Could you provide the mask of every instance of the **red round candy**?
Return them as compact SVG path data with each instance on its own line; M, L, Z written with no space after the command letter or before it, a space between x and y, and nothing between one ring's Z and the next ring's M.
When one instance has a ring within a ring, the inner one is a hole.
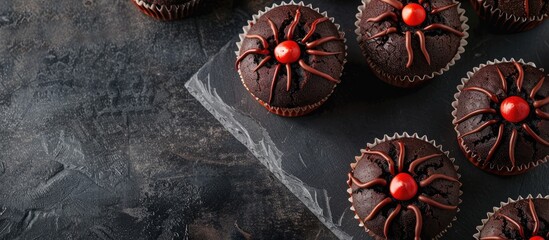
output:
M398 200L404 201L412 199L416 195L418 190L418 186L415 180L410 174L406 173L399 173L391 180L390 187L390 192L393 197Z
M501 114L506 120L510 122L517 123L522 121L527 118L530 112L530 107L527 102L527 101L520 97L516 96L512 96L507 98L501 103L500 110Z
M424 8L420 4L414 3L408 3L402 10L402 17L404 22L409 26L415 27L420 25L425 21L426 17L426 12Z
M529 239L530 240L546 240L542 237L538 236L534 236Z
M287 40L277 45L274 51L275 59L276 57L277 61L283 64L292 63L298 61L301 55L301 51L300 47L297 42L291 40Z

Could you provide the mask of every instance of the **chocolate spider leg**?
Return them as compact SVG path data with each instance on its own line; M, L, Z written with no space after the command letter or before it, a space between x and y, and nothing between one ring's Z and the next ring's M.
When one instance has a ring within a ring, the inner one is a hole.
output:
M500 69L496 64L496 69L500 78L502 84L502 88L504 92L507 92L507 81Z
M245 38L253 39L257 39L260 40L264 49L268 49L269 45L268 46L268 42L263 36L257 35L253 34L255 35L246 35Z
M377 38L388 35L389 34L397 32L397 29L395 27L391 27L383 31L377 33L367 38L367 40L371 40Z
M503 138L504 124L502 124L504 123L500 124L498 132L498 137L497 135L496 141L490 150L486 158L484 164L483 162L483 167L487 165L488 164L495 153L495 152L501 143L501 142Z
M415 215L416 219L415 230L415 235L414 240L420 240L421 233L422 229L422 217L420 209L415 205L409 205L408 204L407 209L413 211Z
M436 8L434 7L433 7L430 13L432 14L436 14L446 10L450 9L459 5L459 3L455 3L453 4L441 7Z
M300 9L298 6L298 10L297 8L296 13L293 21L290 25L288 29L287 38L286 40L292 40L294 36L294 32L296 27L299 22L301 15Z
M271 60L272 57L270 56L268 56L264 58L257 66L253 71L254 72L255 72L265 65L269 60Z
M517 62L513 62L515 66L517 69L519 76L517 77L516 84L519 92L521 91L524 79L524 70L521 64Z
M460 139L461 139L469 135L480 132L481 131L485 128L489 126L497 123L497 120L491 120L489 121L488 121L474 129L466 133L459 136L457 137Z
M535 112L537 116L543 119L548 120L549 120L549 113L543 112L543 111L539 109L535 109Z
M373 219L381 210L383 207L392 202L392 199L389 197L387 197L379 203L373 208L371 212L363 221L369 221Z
M447 31L452 33L460 37L464 37L464 33L446 25L440 24L434 23L436 24L431 24L427 26L422 30L426 31L433 30L437 29Z
M367 19L366 22L379 22L387 18L391 18L393 21L397 22L398 20L398 16L393 12L389 10L389 11L383 13L376 17L370 18Z
M466 115L459 119L454 122L455 124L459 124L465 121L474 116L481 114L496 114L497 112L495 109L491 108L483 108L474 111Z
M417 166L418 166L424 162L430 160L430 159L442 156L444 154L433 154L431 155L430 155L415 159L415 160L410 163L408 171L409 172L415 175L417 173L415 173Z
M334 36L328 36L330 37L326 37L313 41L314 42L305 43L307 49L311 49L323 44L327 42L332 41L338 40L341 41L342 39L338 37Z
M525 0L524 3L525 11L527 19L528 18L530 17L529 1L530 0Z
M500 216L504 218L507 221L513 225L518 228L520 236L523 238L525 238L524 231L523 227L518 222L507 216L503 214L498 214L498 216Z
M529 97L534 100L535 97L537 93L541 88L543 85L545 78L545 76L542 76L541 78L531 91Z
M532 235L534 236L538 235L539 227L540 227L540 223L535 207L533 202L532 199L529 199L529 209L531 213L532 217L534 221L534 228L532 231Z
M273 95L274 95L274 91L276 84L276 83L280 69L282 66L281 64L277 64L273 77L271 84L271 87L269 99L269 104L271 104Z
M408 60L406 66L406 68L412 67L410 66L412 65L414 58L412 44L412 39L411 37L412 35L410 31L406 31L405 36L405 45L407 52L408 56Z
M499 99L498 99L497 95L483 88L479 87L470 87L462 89L462 91L475 91L483 93L489 97L494 103L499 103Z
M459 180L453 177L442 174L434 174L419 182L421 187L425 187L429 185L434 181L439 179L456 182L459 182Z
M538 142L546 146L549 146L549 142L546 140L542 138L532 130L530 126L529 126L525 123L523 123L522 126L523 129L533 138Z
M539 108L544 106L548 104L549 104L549 97L547 97L541 100L534 101L534 104L533 104L535 108Z
M400 141L398 141L399 148L398 163L398 172L402 172L403 170L404 164L405 152L405 148L404 144Z
M385 3L386 3L399 10L402 10L404 6L400 1L394 0L380 0Z
M389 233L389 229L392 222L398 215L400 212L402 207L401 204L398 204L394 210L389 214L385 222L384 227L384 234L387 239L389 239L388 237Z
M513 168L516 166L515 153L515 149L517 137L518 133L516 128L513 128L512 133L510 137L509 150L509 155L511 163Z
M329 75L313 68L308 65L307 65L303 59L300 59L298 63L304 70L314 75L316 75L325 79L332 82L336 83L340 83L340 80L336 79Z
M453 206L441 203L434 200L424 195L420 195L419 197L418 195L418 200L427 204L434 207L446 210L453 210L457 209L457 206Z
M507 240L509 239L497 236L492 236L488 237L483 237L479 239L481 240Z
M305 43L314 33L316 30L317 25L330 19L326 18L328 17L324 17L316 20L311 24L311 27L309 31L306 35L301 41L301 42Z
M265 49L261 49L255 48L254 49L250 49L244 52L241 56L237 58L237 60L235 64L235 68L238 69L239 69L240 62L247 56L250 54L254 54L267 55L269 54L269 51Z
M292 79L292 77L291 64L289 63L287 64L286 64L287 80L287 86L286 90L289 91L290 91Z
M389 169L392 176L393 175L394 177L395 173L394 162L390 156L385 153L380 151L376 151L366 150L362 149L361 151L364 155L365 154L377 155L383 158L388 164Z
M377 178L365 183L362 182L356 178L350 173L349 172L348 176L351 182L357 186L359 188L369 188L375 186L385 186L387 185L387 181L386 180L381 178Z
M277 45L279 44L278 28L274 22L269 18L267 18L268 22L273 33L274 39Z
M417 31L414 33L418 36L420 43L420 48L429 66L431 63L430 56L427 49L426 48L426 41L424 33L421 31Z
M318 50L314 50L310 49L305 51L307 52L306 53L311 55L324 56L330 56L335 55L342 54L342 52L327 52Z

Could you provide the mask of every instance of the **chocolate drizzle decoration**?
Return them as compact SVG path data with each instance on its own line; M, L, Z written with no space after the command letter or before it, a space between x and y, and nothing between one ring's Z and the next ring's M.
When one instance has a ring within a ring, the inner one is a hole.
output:
M519 230L518 231L522 239L527 239L526 235L525 230L528 226L527 225L523 226L520 221L518 221L502 213L496 213L493 217L500 218L507 222L507 228ZM531 217L533 221L533 228L530 237L538 236L539 232L540 225L540 221L537 214L533 200L530 197L528 200L528 208ZM486 237L481 237L480 240L505 240L508 238L497 236L490 236ZM545 237L549 237L549 234Z
M245 36L245 38L257 39L261 42L262 48L254 48L246 51L239 56L235 63L235 68L239 69L241 63L248 55L253 54L263 55L265 57L257 66L254 70L254 72L264 66L272 60L275 60L275 69L274 76L272 80L270 93L268 103L272 102L274 91L280 70L283 64L285 65L287 79L286 86L286 91L290 92L292 83L292 64L296 64L308 73L321 77L333 83L340 83L340 80L316 69L307 64L303 59L303 53L298 62L282 64L283 63L278 62L274 56L274 51L271 51L269 44L265 37L257 35L249 35L251 34ZM324 37L313 41L309 41L315 32L318 25L325 22L329 22L329 18L325 17L319 18L312 22L309 30L305 36L301 39L299 39L295 36L295 29L300 24L301 16L301 6L298 6L293 19L289 26L284 40L279 37L279 28L271 19L267 18L270 27L273 35L274 40L277 45L285 41L294 41L304 46L306 54L314 56L332 56L342 54L342 52L328 52L317 50L315 48L328 42L335 41L344 41L340 36L332 36ZM307 82L302 82L299 87L300 89L304 87Z
M374 207L368 215L361 221L365 222L373 220L386 207L389 213L384 225L384 231L385 238L389 239L390 227L394 219L397 218L403 208L411 211L414 213L416 220L414 237L418 240L420 239L423 223L422 212L416 203L408 201L399 201L390 197L386 197ZM361 160L366 155L373 155L379 157L384 160L391 175L393 177L400 173L405 172L405 166L406 147L404 142L397 140L398 150L398 158L396 162L399 166L395 166L395 161L389 155L389 153L367 149L361 150L362 156L356 158L357 162ZM361 189L367 189L375 187L384 187L388 188L388 183L385 179L377 178L364 183L352 175L356 165L352 165L354 169L348 175L348 179L347 183L350 188L355 187ZM457 206L448 205L434 200L423 193L419 193L415 199L432 207L444 210L456 210ZM423 156L418 157L408 164L407 172L417 178L416 170L420 165L429 160L443 156L443 153ZM433 174L419 181L418 184L422 188L427 187L432 183L436 181L441 181L460 182L457 178L441 174Z
M522 128L527 134L537 142L545 146L549 146L549 141L542 138L526 123L522 123L518 127L513 126L509 140L509 147L508 154L512 169L516 167L515 150L517 139L519 134L518 129ZM532 101L536 116L542 119L549 119L549 113L543 112L541 108L549 103L549 97L540 100L536 100L536 95L543 85L546 77L541 77L528 95L528 96ZM503 117L499 126L498 135L495 142L489 152L482 167L485 167L490 161L504 138L503 134L506 122ZM458 125L475 116L482 114L498 114L497 110L493 108L484 108L480 109L474 110L454 122L454 124ZM516 69L517 73L514 86L520 94L524 80L524 69L521 63L513 61L513 65ZM469 91L475 91L487 96L493 103L497 104L501 103L497 96L497 95L482 87L466 87L461 90L462 92ZM468 132L460 134L457 138L461 141L465 137L479 132L486 128L499 123L500 121L493 119L483 123L474 129ZM496 65L496 70L500 79L503 91L509 96L507 81L500 68Z
M430 65L431 61L429 53L426 47L425 32L429 31L438 30L449 32L457 36L462 37L466 35L461 31L440 23L434 23L422 28L418 28L413 30L404 31L405 39L405 46L407 50L408 60L405 67L409 68L412 66L414 57L412 42L412 38L414 34L418 36L421 51L428 65ZM367 19L366 22L371 22L378 23L386 19L390 19L396 22L402 21L402 18L392 11L388 11L379 15L379 16ZM458 6L460 3L455 3L440 7L433 7L430 3L426 3L432 8L430 12L426 10L427 14L435 15ZM396 27L390 27L366 38L368 40L370 40L386 36L390 34L399 32ZM401 1L395 0L380 0L383 2L391 6L399 11L403 10L404 5ZM419 0L418 3L423 6L424 0Z

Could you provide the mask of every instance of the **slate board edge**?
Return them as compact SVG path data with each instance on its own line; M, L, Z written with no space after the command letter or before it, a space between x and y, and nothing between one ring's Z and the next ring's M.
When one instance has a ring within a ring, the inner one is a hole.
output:
M316 189L309 187L299 179L283 170L281 166L282 162L281 158L283 154L276 146L265 129L255 123L252 125L263 133L263 138L256 141L236 118L252 119L238 112L232 107L226 104L217 93L216 89L209 86L209 69L212 62L216 59L218 55L223 53L234 44L235 40L231 40L185 83L185 87L193 97L197 99L235 138L247 147L250 151L268 170L274 174L276 178L284 184L322 223L340 239L354 239L352 237L338 228L331 218L331 212L324 216L324 211L320 205L313 197L309 189L316 191ZM205 77L200 75L207 72ZM205 81L200 79L206 77ZM208 81L208 85L203 84ZM231 129L229 126L235 126Z

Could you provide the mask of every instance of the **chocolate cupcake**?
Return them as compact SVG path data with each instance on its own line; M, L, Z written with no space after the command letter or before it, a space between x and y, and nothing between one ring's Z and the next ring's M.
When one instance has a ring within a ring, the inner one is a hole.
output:
M546 0L516 0L508 1L486 0L470 0L473 7L482 20L499 32L510 33L525 31L533 28L539 25L548 17L549 11L549 2Z
M329 97L340 80L346 55L346 47L344 41L344 34L339 31L339 26L333 22L333 18L328 18L325 12L321 14L318 9L314 9L311 5L281 3L256 14L244 29L244 33L240 35L240 40L237 44L238 48L236 64L241 80L245 87L257 101L271 112L282 116L291 117L304 115L320 107Z
M478 232L473 237L478 240L495 240L502 239L525 240L542 240L549 239L549 196L544 197L540 195L534 198L530 195L525 199L520 197L516 200L508 199L507 203L502 202L499 208L494 208L494 211L487 214L487 219L482 220L482 225L477 227Z
M453 163L453 159L448 157L448 152L443 152L440 146L436 145L434 141L429 141L425 136L420 138L417 134L411 136L405 133L401 135L396 135L392 137L385 136L383 140L376 139L374 144L368 144L366 149L361 150L361 155L356 157L356 163L351 164L352 169L348 176L348 191L355 217L370 235L376 239L437 239L451 226L451 222L455 220L461 195L458 168Z
M458 143L468 159L476 166L486 171L499 175L515 175L520 174L546 161L549 156L549 107L549 85L545 81L547 75L532 63L526 63L521 60L517 61L504 59L481 65L468 74L462 81L462 85L458 86L458 92L455 96L456 101L452 104L454 108L453 114L454 118L453 123L458 136Z
M359 7L359 13L357 14L356 31L360 48L374 74L383 81L398 87L412 87L422 84L436 75L440 75L451 67L464 51L464 47L467 43L468 32L467 19L464 15L464 10L460 8L460 3L452 0L419 0L418 2L402 0L363 0L363 5Z
M131 0L141 11L147 15L156 19L165 21L176 20L181 19L190 15L195 11L197 7L201 4L202 0Z

